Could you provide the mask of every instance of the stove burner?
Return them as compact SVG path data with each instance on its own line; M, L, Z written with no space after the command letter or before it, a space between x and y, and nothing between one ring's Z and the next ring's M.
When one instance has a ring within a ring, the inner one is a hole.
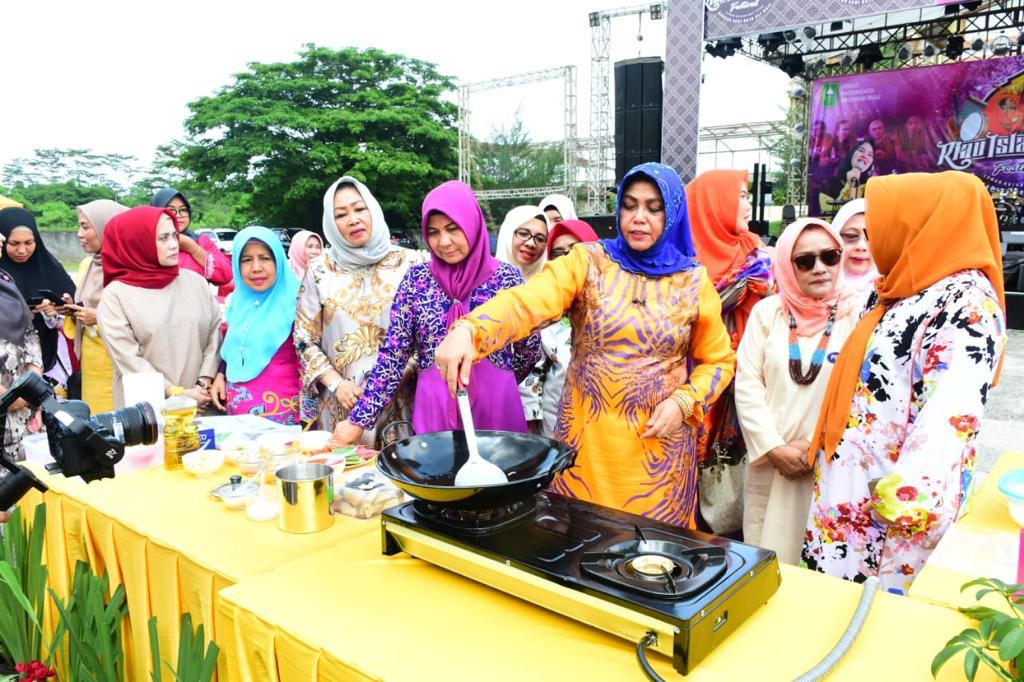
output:
M701 592L711 586L727 569L725 548L701 544L689 546L670 540L648 540L640 528L635 526L636 539L611 545L606 551L585 553L581 558L580 564L582 571L612 585L660 598L679 599Z
M463 509L445 506L416 499L412 505L415 513L427 519L473 534L484 534L503 528L532 515L535 508L535 497L531 496L505 506L488 509Z
M674 561L664 556L653 554L643 554L632 559L627 562L627 567L630 572L642 578L649 578L658 579L663 578L665 574L671 575L681 573L681 568Z

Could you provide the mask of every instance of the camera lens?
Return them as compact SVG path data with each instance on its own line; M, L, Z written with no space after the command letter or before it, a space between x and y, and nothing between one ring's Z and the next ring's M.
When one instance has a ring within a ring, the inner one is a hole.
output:
M93 421L102 425L104 431L116 435L119 431L126 446L131 446L143 444L147 445L156 442L159 428L158 421L152 406L146 402L94 416Z

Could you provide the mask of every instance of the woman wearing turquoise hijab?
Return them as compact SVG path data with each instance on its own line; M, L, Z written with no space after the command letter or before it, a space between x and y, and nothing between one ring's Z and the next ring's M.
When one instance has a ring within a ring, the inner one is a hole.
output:
M231 415L250 414L264 417L283 424L296 425L300 423L301 385L299 360L293 343L292 332L300 283L290 268L279 238L265 227L253 226L241 231L234 240L232 265L236 289L229 302L226 313L227 331L221 350L221 368L213 384L212 399L215 406Z

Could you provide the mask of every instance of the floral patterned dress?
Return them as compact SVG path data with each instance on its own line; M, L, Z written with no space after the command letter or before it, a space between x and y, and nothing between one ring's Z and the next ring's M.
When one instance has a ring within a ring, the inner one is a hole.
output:
M0 383L5 389L10 387L17 378L27 370L30 364L40 369L43 364L41 347L38 332L31 325L26 332L24 347L20 347L4 339L0 339ZM25 458L20 444L28 432L28 425L33 413L32 408L24 407L20 409L8 412L6 430L4 435L3 454L9 461L16 462ZM0 467L0 479L4 476L7 470Z
M368 429L378 424L382 412L394 396L409 358L415 353L421 372L437 373L433 354L448 332L447 315L453 302L440 286L427 264L411 266L395 297L390 325L375 366L367 379L363 395L348 416L351 422ZM496 371L489 375L491 381L471 381L468 388L476 429L506 428L490 422L492 417L501 423L507 419L525 421L521 415L487 414L510 404L518 408L520 404L516 386L533 368L541 353L539 335L531 335L522 340L504 345L487 354L487 359ZM501 262L495 273L470 293L467 306L471 311L493 298L497 292L522 284L523 280L518 268ZM413 423L419 432L426 432L420 425L419 415L431 408L440 412L450 412L453 419L458 417L454 401L448 404L433 406L416 403L413 412ZM516 392L514 396L499 396L503 388ZM502 385L503 377L511 380ZM483 392L477 395L478 386Z
M886 311L868 343L846 429L834 455L826 461L819 453L814 469L814 488L802 556L808 568L858 582L875 574L888 592L905 593L947 528L958 518L970 489L975 459L975 443L991 380L1006 341L1004 316L988 279L977 270L965 270L947 277L915 295L899 301Z
M387 331L391 307L398 286L411 265L426 260L426 253L396 248L374 266L352 270L340 268L325 254L309 262L297 301L297 311L293 337L301 361L306 395L317 404L311 410L303 409L303 414L319 419L320 428L330 430L349 413L316 381L332 368L346 379L361 385L375 363L378 349ZM374 433L364 434L362 441L372 446Z

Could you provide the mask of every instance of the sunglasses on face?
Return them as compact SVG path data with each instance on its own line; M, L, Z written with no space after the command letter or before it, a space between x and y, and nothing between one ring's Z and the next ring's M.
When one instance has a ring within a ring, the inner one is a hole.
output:
M842 251L838 249L829 249L816 253L812 253L802 254L793 258L792 261L798 270L805 272L811 271L814 267L817 260L821 261L824 266L831 267L837 265L841 259Z
M514 236L525 242L527 242L532 239L538 246L544 246L547 241L547 236L542 234L534 234L525 228L519 228L514 231Z

